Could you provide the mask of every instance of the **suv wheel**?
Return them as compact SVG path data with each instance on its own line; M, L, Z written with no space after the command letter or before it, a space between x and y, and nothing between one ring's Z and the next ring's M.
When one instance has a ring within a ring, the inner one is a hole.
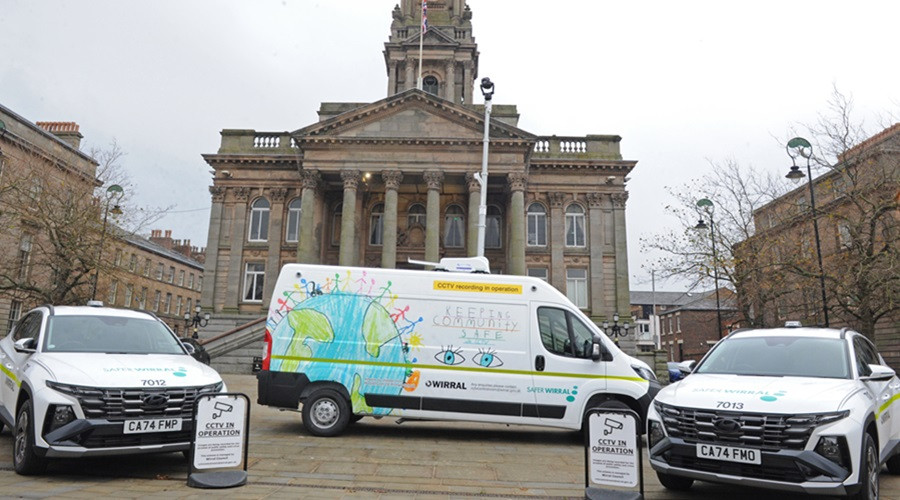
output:
M38 456L35 452L35 439L32 401L29 399L24 401L19 411L16 421L14 432L15 439L13 451L13 462L15 471L21 475L31 475L43 473L46 470L47 462L45 458Z
M871 434L866 433L862 455L860 461L861 463L859 481L860 489L856 494L850 497L855 500L877 500L879 493L879 475L880 465L877 448Z
M350 408L345 398L333 390L321 389L313 392L303 403L302 414L303 423L309 433L316 436L329 437L340 434L347 427L350 417Z
M675 491L686 491L693 485L694 479L676 476L660 472L657 472L657 476L661 484L667 489Z

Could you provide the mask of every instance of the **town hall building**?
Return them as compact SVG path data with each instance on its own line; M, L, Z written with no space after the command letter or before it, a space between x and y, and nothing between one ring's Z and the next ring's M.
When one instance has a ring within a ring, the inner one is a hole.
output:
M481 187L474 174L481 171L485 116L479 88L478 48L472 30L472 13L463 0L429 0L428 27L422 42L422 89L417 89L421 24L421 0L404 0L394 9L389 40L384 45L387 97L372 103L321 103L318 122L281 132L234 129L222 130L219 151L202 156L215 171L201 305L214 312L260 315L265 311L281 265L292 262L412 269L409 259L437 262L443 257L476 256ZM619 147L621 137L615 135L543 136L518 128L517 106L494 104L490 117L485 251L493 273L531 275L547 280L597 321L619 314L630 317L625 208L628 195L624 184L637 161L623 160Z

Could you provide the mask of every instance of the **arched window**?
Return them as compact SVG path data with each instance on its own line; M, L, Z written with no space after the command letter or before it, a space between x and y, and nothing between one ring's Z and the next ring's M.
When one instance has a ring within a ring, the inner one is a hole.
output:
M257 198L251 205L251 212L249 234L249 241L267 241L269 221L270 203L264 198Z
M447 207L445 214L445 221L444 246L448 248L459 248L464 246L465 242L465 217L463 209L458 205L453 204Z
M490 205L487 208L485 226L485 248L501 248L502 235L501 228L501 212L498 206Z
M566 208L565 222L566 234L566 247L585 247L585 219L584 210L580 205L573 203Z
M439 86L437 78L433 76L426 76L423 80L423 89L424 91L433 95L438 95L438 88Z
M332 239L332 245L336 246L340 245L341 230L342 220L342 203L338 203L334 208L332 219L332 225L331 229Z
M426 222L426 209L421 203L415 203L410 205L408 209L408 222L407 228L412 227L416 225L420 225L425 228Z
M299 232L301 209L301 198L294 198L288 205L288 213L286 233L286 242L297 242L299 239Z
M527 220L527 246L547 246L546 209L539 203L536 202L529 205L526 216Z
M380 203L375 205L372 209L370 217L369 245L383 245L383 230L384 208L384 204Z

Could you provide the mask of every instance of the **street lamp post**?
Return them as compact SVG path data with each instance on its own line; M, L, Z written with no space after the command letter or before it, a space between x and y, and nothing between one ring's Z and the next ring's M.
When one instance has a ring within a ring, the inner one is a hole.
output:
M630 325L627 321L622 325L618 325L619 317L618 313L613 313L613 323L611 326L608 321L603 321L602 325L604 332L613 337L614 343L618 346L618 338L621 336L627 336Z
M710 231L714 264L714 281L716 300L717 326L717 333L720 340L722 337L722 323L720 301L718 275L718 258L716 248L716 239L714 221L713 216L714 206L710 199L703 198L697 201L696 205L707 213L710 221L709 227ZM700 230L705 230L707 227L702 217L694 228Z
M785 177L798 184L803 177L807 176L810 196L810 204L813 222L815 240L819 271L819 278L825 327L829 327L829 322L822 256L821 250L814 191L813 181L811 171L812 146L806 139L799 137L795 137L788 142L785 149L792 160L792 165L789 172ZM806 165L807 173L805 176L796 163L797 157L802 157L806 159Z
M124 190L119 184L111 184L106 191L106 197L100 242L98 247L92 286L91 300L95 300L97 288L99 271L105 237L107 230L108 216L111 211L114 215L118 215L122 214L122 210L118 204L124 195ZM113 208L110 210L110 203L113 203Z
M474 176L480 186L480 201L478 217L477 250L477 256L484 257L486 225L487 199L488 161L489 141L489 134L490 118L492 102L492 96L494 92L494 85L488 77L482 79L480 88L485 100L484 136L483 143L483 148L482 169L480 174L476 173Z
M202 309L201 305L197 303L194 309L194 313L193 317L189 311L184 313L185 327L188 328L192 328L192 334L191 338L195 339L199 339L198 331L200 327L206 327L210 318L210 313L206 313L201 317L200 313Z

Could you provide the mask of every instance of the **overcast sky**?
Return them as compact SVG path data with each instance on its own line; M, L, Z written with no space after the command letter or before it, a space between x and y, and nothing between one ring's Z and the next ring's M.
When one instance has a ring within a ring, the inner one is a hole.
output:
M899 1L705 1L469 0L480 56L478 77L488 76L496 83L495 104L517 104L521 128L538 135L619 134L623 158L639 161L630 179L627 216L632 289L651 289L639 239L675 222L665 214L665 188L708 174L711 161L730 159L765 170L785 173L790 162L780 144L787 140L793 124L812 121L824 109L834 84L855 99L857 117L876 130L880 119L900 108L900 66L897 62ZM382 53L396 0L120 1L0 0L0 102L30 121L75 121L84 135L83 150L117 141L127 155L124 160L141 205L175 207L156 227L173 230L173 236L203 246L207 238L211 176L200 154L217 152L224 127L287 132L314 123L320 102L370 102L386 97L387 77ZM657 283L657 289L678 289L678 283Z

